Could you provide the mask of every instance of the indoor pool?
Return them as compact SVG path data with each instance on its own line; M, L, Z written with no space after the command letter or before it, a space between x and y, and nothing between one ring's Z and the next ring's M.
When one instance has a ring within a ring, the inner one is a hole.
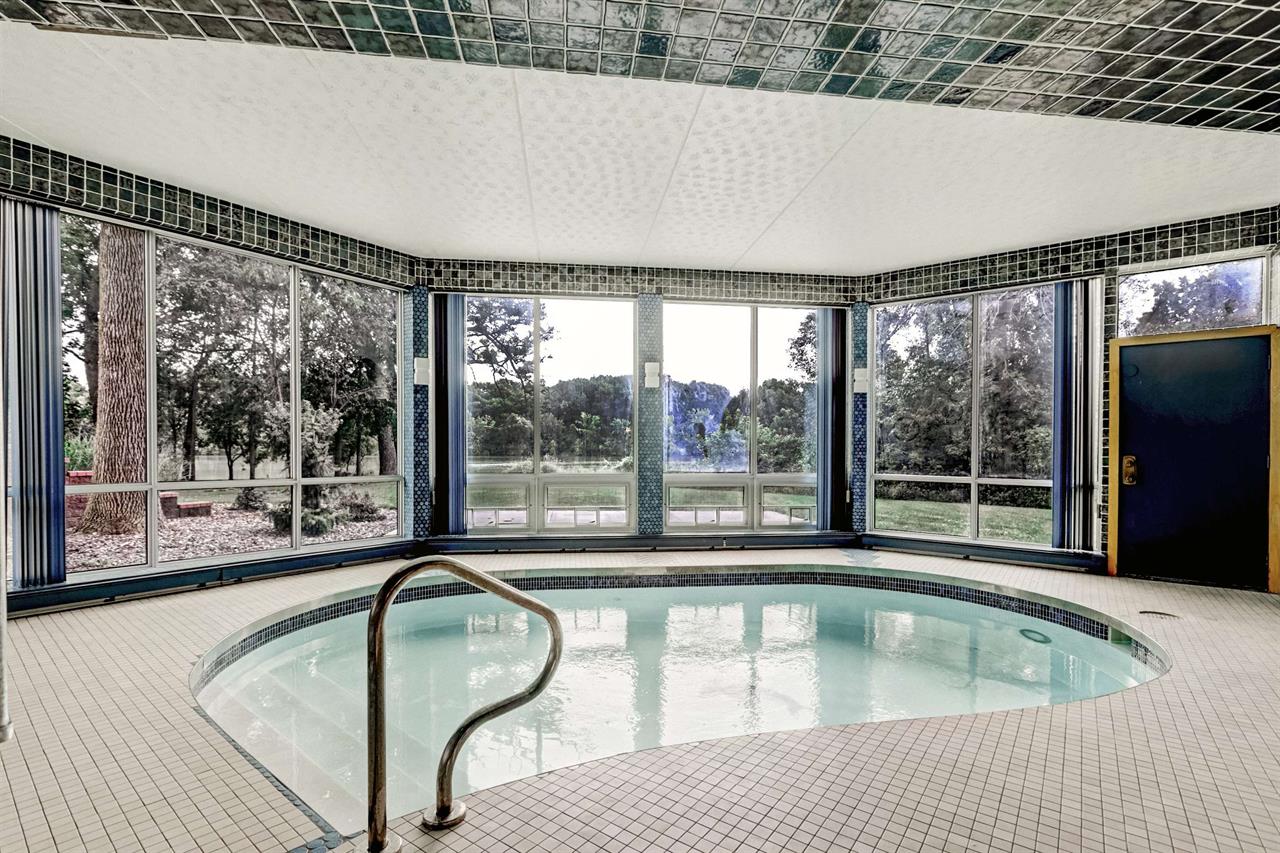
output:
M564 656L553 682L539 699L478 730L456 764L455 791L462 793L595 758L662 745L781 729L979 712L1075 701L1122 690L1152 678L1164 668L1149 647L1098 621L1050 606L989 594L1045 618L934 594L823 583L742 583L738 585L544 589L532 592L557 610L565 631ZM215 722L339 831L358 831L365 819L365 610L338 615L331 604L308 623L305 613L257 630L258 640L223 645L216 668L205 662L195 681L199 701ZM399 816L432 803L435 765L443 742L467 712L519 689L536 675L547 651L547 630L541 620L488 594L423 598L395 605L388 622L389 813Z

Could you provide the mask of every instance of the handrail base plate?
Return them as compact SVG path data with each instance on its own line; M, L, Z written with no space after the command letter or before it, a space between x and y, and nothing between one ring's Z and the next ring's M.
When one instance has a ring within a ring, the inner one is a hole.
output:
M403 839L396 833L388 830L385 845L378 851L371 851L371 853L399 853L403 847Z
M421 824L423 828L429 831L440 831L452 828L462 823L466 816L466 805L461 801L453 801L449 813L443 817L434 812L423 812Z

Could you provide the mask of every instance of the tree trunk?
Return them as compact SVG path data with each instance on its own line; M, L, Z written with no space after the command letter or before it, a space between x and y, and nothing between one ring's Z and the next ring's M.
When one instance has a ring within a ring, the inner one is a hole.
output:
M394 424L385 423L378 434L379 473L383 475L396 474L398 465L395 430Z
M145 284L145 234L139 230L103 223L99 246L99 318L97 336L97 416L94 446L94 478L97 483L122 484L146 481L146 453ZM78 528L83 532L118 534L135 532L145 519L145 492L116 492L91 495Z
M183 442L184 462L183 479L195 481L196 477L196 456L198 448L197 423L200 371L194 368L188 388L187 401L186 423Z
M97 286L89 286L85 288L85 299L84 320L82 329L83 337L83 352L89 409L95 421L98 413L100 347L99 332L101 301L101 285ZM99 271L99 283L103 276Z

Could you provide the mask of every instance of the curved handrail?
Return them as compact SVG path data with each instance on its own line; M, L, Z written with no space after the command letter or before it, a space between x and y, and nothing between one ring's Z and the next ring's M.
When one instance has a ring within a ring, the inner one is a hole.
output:
M492 576L453 558L435 556L412 559L390 576L376 594L371 606L368 624L368 787L369 801L368 824L368 850L372 853L392 853L400 848L401 840L387 829L386 792L385 623L388 611L402 588L419 573L438 568L484 591L489 592L535 613L547 622L551 640L546 662L535 680L518 693L480 708L465 719L446 742L437 771L435 812L424 813L422 823L426 829L444 829L461 823L465 817L465 803L453 801L452 776L457 757L469 736L484 723L532 700L544 690L556 670L563 648L563 635L559 619L547 605Z

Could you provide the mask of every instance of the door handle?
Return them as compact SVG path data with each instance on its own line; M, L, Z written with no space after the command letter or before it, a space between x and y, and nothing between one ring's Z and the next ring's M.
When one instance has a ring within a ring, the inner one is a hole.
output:
M1138 476L1138 465L1136 456L1132 455L1123 455L1121 462L1121 481L1122 485L1131 486L1137 484Z

